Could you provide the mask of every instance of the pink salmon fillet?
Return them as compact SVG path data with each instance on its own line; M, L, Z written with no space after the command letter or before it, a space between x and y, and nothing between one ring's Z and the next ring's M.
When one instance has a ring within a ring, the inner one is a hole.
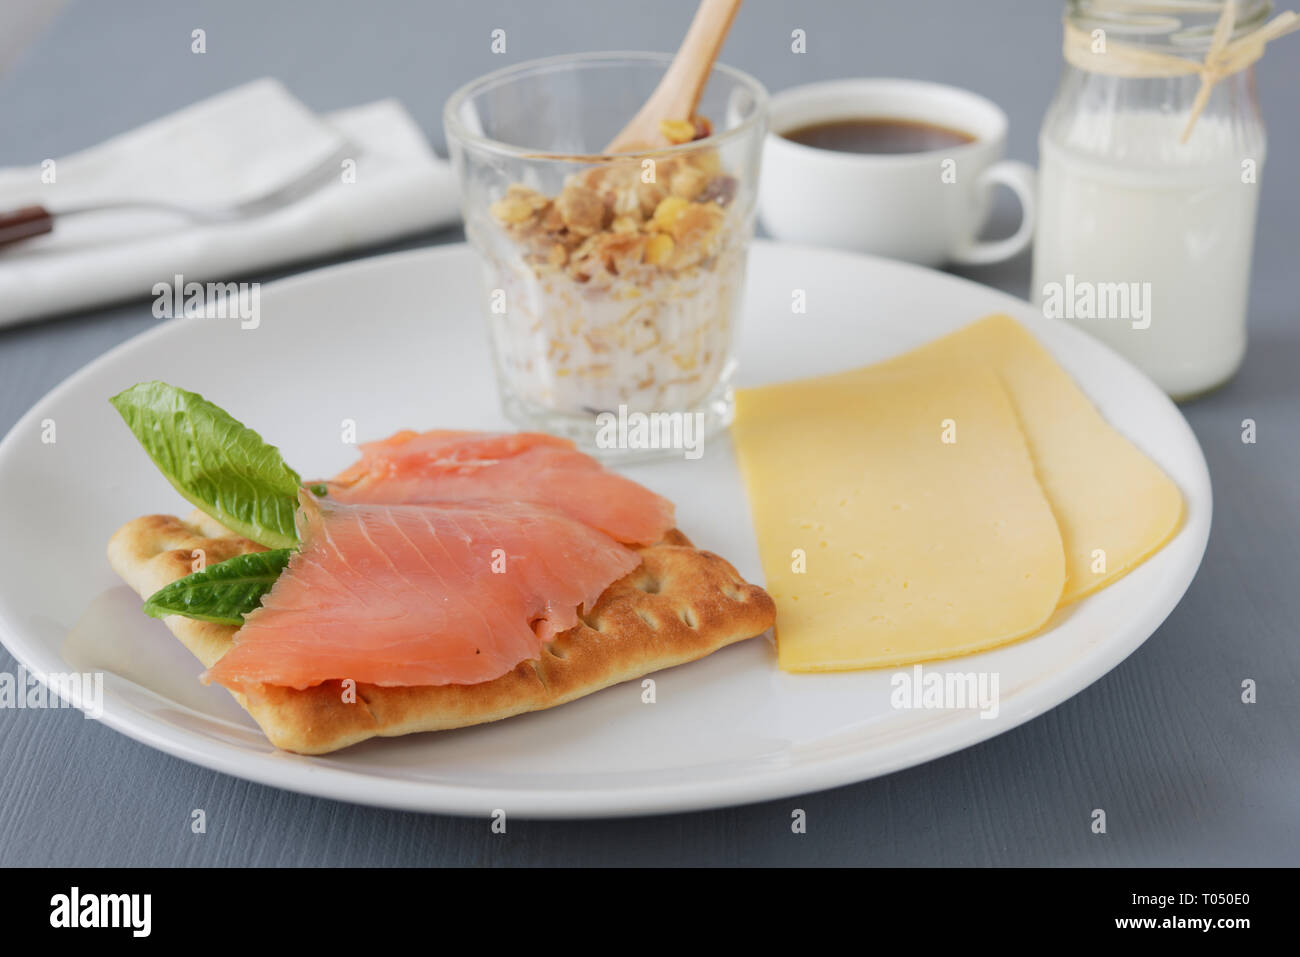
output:
M361 459L327 484L331 500L350 503L405 504L487 499L549 506L626 544L655 544L676 524L673 503L631 480L605 469L598 461L577 450L572 441L538 433L503 434L438 430L421 433L402 431L386 439L361 445Z
M203 677L233 689L257 682L303 689L337 678L384 686L471 684L493 680L540 654L545 642L578 623L580 606L592 607L605 588L640 564L640 556L603 532L554 509L526 502L463 500L433 505L343 504L302 491L297 519L301 548L236 636L234 646Z

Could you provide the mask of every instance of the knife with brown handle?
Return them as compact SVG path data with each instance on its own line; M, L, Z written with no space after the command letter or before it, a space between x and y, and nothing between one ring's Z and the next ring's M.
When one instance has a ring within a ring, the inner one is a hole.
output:
M54 215L44 207L39 205L32 205L4 213L0 213L0 246L39 235L51 232L53 228Z

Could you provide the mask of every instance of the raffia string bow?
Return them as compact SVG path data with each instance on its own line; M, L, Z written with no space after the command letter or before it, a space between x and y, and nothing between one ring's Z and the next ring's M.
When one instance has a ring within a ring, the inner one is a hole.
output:
M1289 11L1232 41L1236 20L1235 0L1227 0L1215 28L1205 59L1201 62L1128 44L1110 43L1102 37L1094 49L1094 37L1068 21L1065 25L1064 55L1067 62L1083 70L1110 75L1142 78L1199 75L1201 82L1181 138L1185 144L1207 103L1215 84L1255 63L1262 57L1267 43L1286 34L1300 29L1300 16Z

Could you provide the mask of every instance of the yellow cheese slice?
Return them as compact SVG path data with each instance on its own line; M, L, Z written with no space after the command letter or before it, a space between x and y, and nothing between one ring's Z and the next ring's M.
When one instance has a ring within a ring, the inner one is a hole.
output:
M750 497L768 589L778 606L776 627L780 667L792 671L842 670L903 664L981 651L1033 633L1050 617L1060 598L1065 576L1062 543L1052 511L1040 488L1010 400L996 373L973 366L941 370L928 364L920 371L902 367L739 391L733 437Z
M964 367L996 369L1010 393L1042 486L1058 523L1066 555L1066 581L1061 603L1067 604L1101 588L1126 574L1170 540L1181 524L1184 500L1178 488L1155 463L1111 427L1063 369L1024 327L1006 315L991 315L916 350L882 364L846 374L852 379L906 371L920 374L926 366L939 376Z

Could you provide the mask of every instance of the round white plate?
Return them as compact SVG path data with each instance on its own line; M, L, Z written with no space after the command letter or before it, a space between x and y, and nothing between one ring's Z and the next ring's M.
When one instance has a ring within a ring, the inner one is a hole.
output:
M656 675L655 703L643 703L641 682L629 682L555 709L476 728L368 742L329 756L310 758L275 751L223 688L198 683L199 665L107 567L104 544L119 525L141 514L190 510L154 468L106 400L136 381L158 378L203 393L261 432L305 477L333 474L356 456L341 436L350 421L363 441L406 427L509 428L500 414L479 309L476 264L466 247L438 248L355 262L285 280L262 290L260 327L245 330L233 319L183 319L166 322L92 362L38 403L0 445L0 637L31 672L104 671L103 721L146 744L210 768L292 790L362 803L458 814L563 817L644 814L751 802L832 787L914 765L989 738L1056 706L1117 665L1154 631L1185 592L1201 559L1211 521L1211 488L1202 452L1181 414L1152 383L1100 343L1004 294L937 272L862 256L759 242L752 252L738 382L746 386L850 368L900 352L995 310L1011 313L1032 329L1116 425L1168 471L1187 497L1186 525L1162 551L1122 580L1059 614L1048 631L1013 646L949 663L949 670L997 672L1001 708L991 720L974 711L901 711L890 708L890 671L819 675L782 674L769 635ZM750 581L763 581L753 531L730 444L725 436L706 444L704 457L636 466L628 474L677 502L679 526L700 546L725 555ZM795 289L806 291L807 314L791 313Z

